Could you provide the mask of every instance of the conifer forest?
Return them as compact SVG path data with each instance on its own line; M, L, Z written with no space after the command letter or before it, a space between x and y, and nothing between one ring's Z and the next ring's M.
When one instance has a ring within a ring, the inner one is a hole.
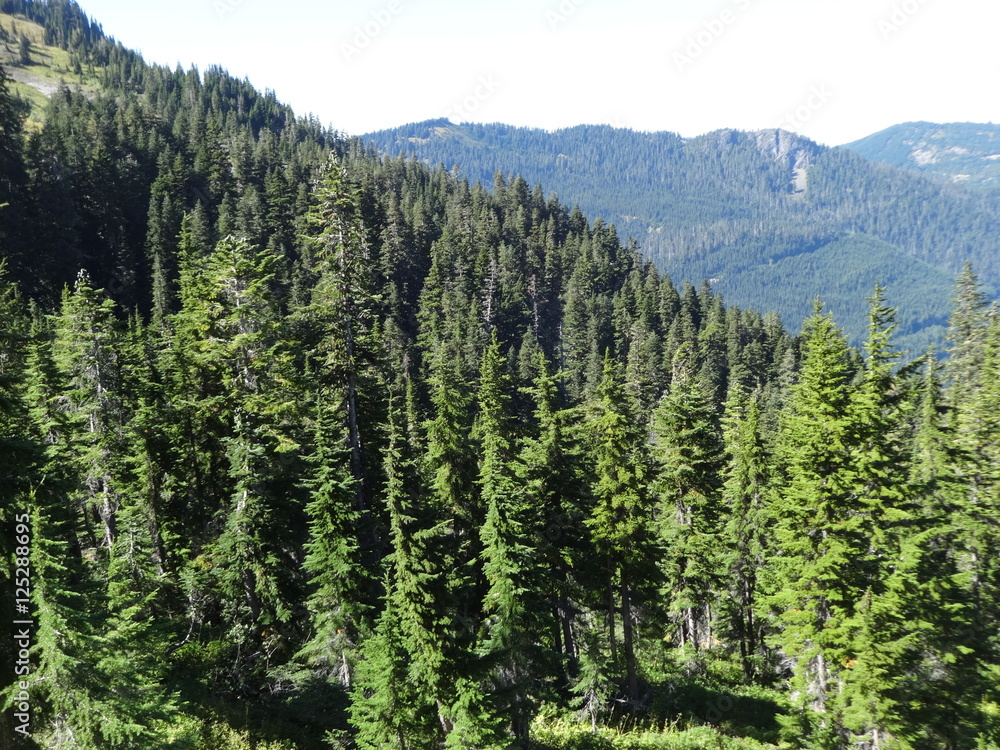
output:
M818 299L801 330L787 330L776 314L728 305L707 281L673 279L615 231L512 173L472 184L451 170L376 151L321 125L222 71L155 67L110 38L72 2L6 1L0 10L36 24L96 87L90 95L62 87L36 122L5 72L0 79L0 478L2 748L277 750L655 749L996 750L1000 737L1000 315L971 263L957 276L946 337L933 351L905 351L894 343L893 289L872 283L865 341L853 346Z

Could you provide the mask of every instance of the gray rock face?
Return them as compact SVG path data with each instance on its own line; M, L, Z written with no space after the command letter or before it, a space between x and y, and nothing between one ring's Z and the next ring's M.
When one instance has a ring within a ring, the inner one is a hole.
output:
M792 194L804 194L808 187L808 171L815 157L820 151L820 146L812 141L792 132L778 129L759 130L752 134L758 150L763 154L770 157L783 166L788 171Z

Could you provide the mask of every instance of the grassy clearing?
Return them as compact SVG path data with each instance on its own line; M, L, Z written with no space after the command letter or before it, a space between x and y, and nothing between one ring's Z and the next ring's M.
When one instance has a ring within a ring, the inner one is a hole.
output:
M12 88L15 93L30 104L31 108L26 125L29 130L41 128L48 99L64 85L92 96L98 89L98 70L76 72L68 51L44 44L44 30L42 26L22 18L0 13L0 38L0 64L14 80ZM19 40L22 35L30 41L30 63L24 64L20 61Z

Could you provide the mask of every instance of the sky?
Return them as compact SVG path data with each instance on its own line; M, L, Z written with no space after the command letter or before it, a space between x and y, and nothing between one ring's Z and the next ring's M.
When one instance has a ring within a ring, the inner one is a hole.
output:
M603 123L645 131L666 130L690 137L721 128L749 130L782 127L828 145L844 144L900 122L1000 122L1000 47L994 38L1000 25L1000 4L993 0L415 0L172 0L168 3L130 0L80 0L81 7L110 34L154 63L203 69L216 64L261 89L269 89L301 115L310 114L341 132L354 135L443 116L455 122L496 122L549 129Z

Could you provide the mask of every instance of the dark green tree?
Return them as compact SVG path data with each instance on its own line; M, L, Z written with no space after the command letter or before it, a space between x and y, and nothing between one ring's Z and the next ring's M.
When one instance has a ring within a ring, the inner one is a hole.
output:
M855 656L852 647L853 609L867 588L871 551L869 535L858 524L865 510L852 492L851 373L846 342L830 317L817 310L805 326L802 370L783 413L776 451L781 472L776 478L771 508L776 548L770 564L776 587L769 600L779 626L771 642L795 662L791 688L798 693L800 704L814 707L826 732L842 732L842 715L836 706L844 671Z
M680 618L681 645L689 644L696 649L711 646L713 623L712 608L724 574L724 565L720 556L722 532L725 521L721 499L721 473L724 463L723 446L711 404L694 373L688 349L683 345L675 355L671 385L653 413L653 455L657 468L655 483L664 556L665 596L670 598L672 608Z
M764 678L765 620L761 618L763 587L760 574L769 553L769 533L767 529L767 491L771 469L761 433L760 392L748 393L738 382L731 386L726 405L723 426L728 461L723 473L722 499L726 507L726 561L730 577L729 594L722 602L732 636L737 640L744 677L748 681Z
M479 650L489 675L490 690L498 715L507 717L514 736L521 743L527 742L530 725L535 708L533 678L540 663L539 644L542 634L541 615L544 605L540 597L541 577L535 542L540 535L517 481L507 380L504 376L500 345L495 333L483 356L478 393L479 411L474 431L480 446L480 466L478 482L486 519L481 529L482 567L488 588L482 606L485 621Z
M592 433L596 481L593 491L595 502L587 522L593 541L604 567L605 609L608 642L612 663L618 663L616 623L620 621L622 630L622 655L626 679L626 694L633 700L638 697L638 665L636 655L636 633L635 610L640 603L637 596L652 574L655 547L649 496L649 467L644 442L631 419L617 365L608 354L605 358L603 378L596 392L588 427Z
M357 509L356 480L351 472L350 453L343 431L330 416L323 402L317 405L316 451L313 460L313 475L309 483L310 499L305 511L309 519L309 539L305 546L306 556L303 564L312 590L306 602L311 615L313 634L299 655L325 675L350 689L358 649L369 628L369 616L366 604L370 582L361 557L361 513Z

